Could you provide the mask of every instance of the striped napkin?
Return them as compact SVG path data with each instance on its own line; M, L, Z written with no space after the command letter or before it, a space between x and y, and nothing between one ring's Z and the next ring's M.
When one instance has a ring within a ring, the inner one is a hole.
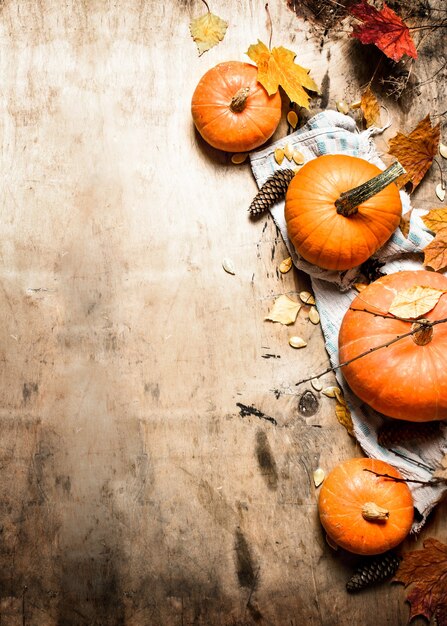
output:
M336 377L351 411L356 437L367 456L388 462L399 470L405 478L423 481L429 481L432 473L447 452L447 423L441 422L439 436L410 446L396 445L392 450L378 444L378 432L386 418L363 403L351 392L338 370ZM288 238L284 214L284 201L279 201L271 209L271 213L296 267L309 275L320 315L325 344L332 366L338 365L338 335L342 319L356 293L352 286L360 274L359 267L342 272L324 270L309 263L299 256ZM306 162L323 154L345 154L360 157L373 163L381 169L385 169L372 140L372 136L385 130L373 127L359 133L353 118L330 110L318 114L309 120L302 128L287 136L287 142L303 154ZM426 211L415 209L411 213L410 232L406 239L398 228L390 239L372 258L386 265L380 268L385 274L407 269L423 269L420 252L433 238L420 218ZM412 531L417 533L425 522L429 513L447 492L447 483L424 485L416 483L408 483L413 495L416 513ZM251 153L250 160L253 173L260 188L276 170L291 167L284 160L280 167L273 156L275 148L284 146L286 140L282 139L262 150ZM409 195L401 191L401 197L404 214L411 208Z

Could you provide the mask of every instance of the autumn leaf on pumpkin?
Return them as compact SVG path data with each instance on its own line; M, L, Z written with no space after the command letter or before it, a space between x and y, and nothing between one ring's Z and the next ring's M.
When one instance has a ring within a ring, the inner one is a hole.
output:
M228 24L228 23L209 11L201 17L192 20L190 24L190 29L191 35L197 46L200 56L205 52L219 43L224 38Z
M424 248L424 264L434 270L439 271L447 267L447 209L433 209L426 215L422 217L423 222L429 229L435 233L435 239Z
M406 599L410 604L410 611L409 622L418 615L423 616L430 621L433 616L438 626L447 626L447 545L434 538L429 538L423 542L423 549L410 552L405 554L397 572L394 582L400 582L409 588Z
M415 59L417 58L417 51L408 27L397 14L384 3L382 9L379 11L365 0L360 0L362 1L350 8L350 13L363 23L355 26L351 36L358 38L364 44L374 44L387 56L396 62L400 61L405 54Z
M426 286L420 286L416 285L398 292L394 298L389 308L389 313L398 317L408 319L415 319L431 311L437 304L441 296L446 292Z
M367 129L368 128L380 120L380 107L376 97L369 86L364 92L361 97L360 107L362 111L366 124Z
M257 79L271 96L278 91L279 85L283 88L290 100L300 106L308 108L310 98L307 91L319 92L316 84L309 75L309 70L305 69L294 62L296 55L295 53L283 47L276 47L271 50L263 43L259 39L257 44L250 45L247 54L250 58L258 67L258 72Z
M273 306L265 318L267 320L280 323L286 325L293 324L295 321L301 307L300 303L293 300L286 295L280 295L275 301Z
M420 121L414 130L408 135L398 132L389 142L389 153L396 157L407 172L397 180L397 186L402 187L410 181L412 185L412 191L416 188L430 167L437 152L440 139L440 123L432 128L429 115L427 115L424 119Z

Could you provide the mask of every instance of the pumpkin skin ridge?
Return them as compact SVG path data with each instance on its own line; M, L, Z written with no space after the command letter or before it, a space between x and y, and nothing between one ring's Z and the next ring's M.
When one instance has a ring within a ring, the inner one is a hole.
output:
M252 125L256 128L260 135L264 138L264 142L268 140L267 139L270 137L266 137L265 134L258 125L255 121L250 114L249 108L247 107L248 110L245 111L246 115L247 118L251 120Z

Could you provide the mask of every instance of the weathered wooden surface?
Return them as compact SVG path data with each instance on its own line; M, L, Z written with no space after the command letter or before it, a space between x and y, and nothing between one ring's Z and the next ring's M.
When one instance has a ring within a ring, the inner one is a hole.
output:
M304 276L276 273L286 250L268 217L252 223L245 212L256 189L248 164L234 167L228 157L206 147L193 131L189 110L191 94L202 73L221 60L243 59L246 48L258 38L269 40L263 0L214 0L211 9L231 22L224 42L199 59L188 32L189 19L204 11L200 3L148 0L3 0L0 11L1 157L1 415L0 625L11 626L82 626L291 625L405 624L408 613L401 586L384 586L355 598L343 589L352 567L328 548L317 519L312 472L319 465L328 469L359 450L336 421L331 400L321 396L315 415L299 414L297 396L273 393L327 363L320 330L300 315L293 332L309 339L306 350L295 352L286 344L291 329L262 321L275 295L306 285ZM283 0L270 2L275 43L293 47L324 91L315 108L359 97L359 85L369 80L374 70L371 54L345 35L329 38L318 25L300 20ZM388 102L396 127L409 130L427 111L439 116L447 109L442 71L401 106ZM421 81L430 77L443 62L433 37L418 63ZM445 506L439 506L422 535L446 538ZM416 196L421 206L435 206L433 171ZM276 421L241 415L238 404L253 405ZM237 275L229 276L220 267L224 256L233 259Z

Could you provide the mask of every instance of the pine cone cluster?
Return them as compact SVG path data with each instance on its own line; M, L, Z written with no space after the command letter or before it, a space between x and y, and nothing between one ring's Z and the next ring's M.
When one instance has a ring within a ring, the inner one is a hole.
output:
M272 206L276 202L284 197L291 180L296 173L290 169L284 169L282 170L277 170L262 186L258 193L253 200L249 208L249 212L252 216L256 216L262 213Z
M400 558L394 552L388 552L384 554L364 561L346 584L346 588L348 592L356 592L369 586L385 580L393 576L396 572L400 563Z

